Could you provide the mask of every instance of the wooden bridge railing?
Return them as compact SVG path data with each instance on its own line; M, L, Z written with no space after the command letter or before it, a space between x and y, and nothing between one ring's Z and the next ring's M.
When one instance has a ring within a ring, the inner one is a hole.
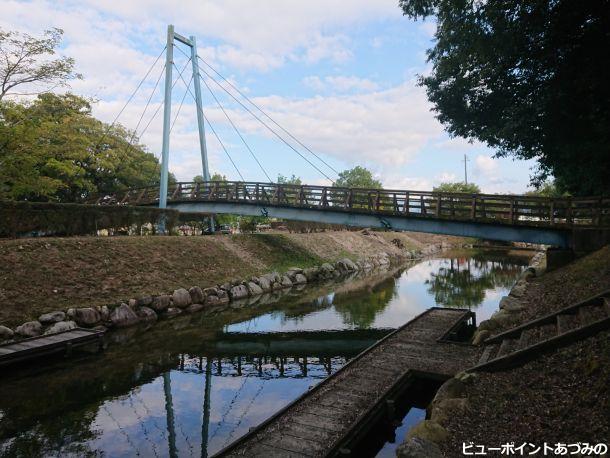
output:
M228 202L364 213L386 215L423 217L470 221L490 222L517 225L546 226L610 226L610 197L564 198L552 198L517 195L471 194L402 190L382 190L249 182L181 182L171 185L168 191L168 202L210 201L217 202ZM158 203L159 197L158 186L132 189L118 195L98 197L89 201L98 204L147 205Z

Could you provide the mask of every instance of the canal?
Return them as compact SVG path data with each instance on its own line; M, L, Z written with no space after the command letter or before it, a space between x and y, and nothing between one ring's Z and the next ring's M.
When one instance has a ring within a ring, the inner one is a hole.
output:
M335 371L356 355L391 331L431 306L461 307L476 311L478 322L490 316L528 262L531 252L466 250L446 253L398 268L286 292L279 296L264 296L255 303L234 304L226 310L183 316L145 328L128 329L110 334L108 349L101 355L84 355L68 361L50 361L35 367L21 368L0 375L0 456L209 456L220 450ZM371 455L392 456L411 425L425 417L424 405L408 409Z

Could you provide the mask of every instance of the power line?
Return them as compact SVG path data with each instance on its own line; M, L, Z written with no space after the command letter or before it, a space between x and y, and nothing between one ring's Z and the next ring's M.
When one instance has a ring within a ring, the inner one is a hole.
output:
M239 169L233 160L227 149L222 141L216 132L213 126L201 108L201 113L204 119L208 124L212 132L220 144L222 148L227 156L240 177L242 181L246 181L245 180ZM183 78L181 74L179 76L185 86L193 99L196 103L196 99L195 97L190 90L190 89Z
M339 175L339 172L303 143L286 129L278 123L255 103L250 99L241 91L226 78L215 69L203 59L199 56L196 57L200 60L208 67L217 75L221 78L232 88L251 104L255 107L267 118L301 146L324 164L336 174Z
M218 106L222 111L227 119L246 147L262 171L269 181L269 183L273 181L268 174L246 141L223 107L210 87L204 79L203 81L206 87L216 102Z

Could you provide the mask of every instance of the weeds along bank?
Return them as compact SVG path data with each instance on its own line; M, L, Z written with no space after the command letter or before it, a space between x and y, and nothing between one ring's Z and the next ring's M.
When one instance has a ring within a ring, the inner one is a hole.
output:
M264 234L200 237L170 237L56 238L6 240L0 241L0 326L0 340L68 329L73 326L96 326L119 327L200 310L204 307L257 295L358 270L365 270L380 264L417 257L450 245L463 243L462 239L397 233L384 233L363 230L359 232L340 231L311 234Z

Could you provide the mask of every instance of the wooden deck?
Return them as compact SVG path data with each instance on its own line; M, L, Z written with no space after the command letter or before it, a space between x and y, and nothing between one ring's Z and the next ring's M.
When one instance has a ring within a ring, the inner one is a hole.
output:
M89 329L79 328L78 328L54 334L39 336L25 339L15 342L0 345L0 367L27 360L58 353L65 353L68 357L73 349L97 343L101 348L102 342L103 332Z
M444 380L475 364L479 358L480 350L470 345L448 340L460 333L467 321L474 318L474 314L466 309L432 308L418 316L362 353L334 374L303 395L262 424L214 456L285 457L356 455L356 451L351 451L355 438L360 437L373 425L375 419L385 414L391 404L409 385L409 380L418 377L429 377Z

